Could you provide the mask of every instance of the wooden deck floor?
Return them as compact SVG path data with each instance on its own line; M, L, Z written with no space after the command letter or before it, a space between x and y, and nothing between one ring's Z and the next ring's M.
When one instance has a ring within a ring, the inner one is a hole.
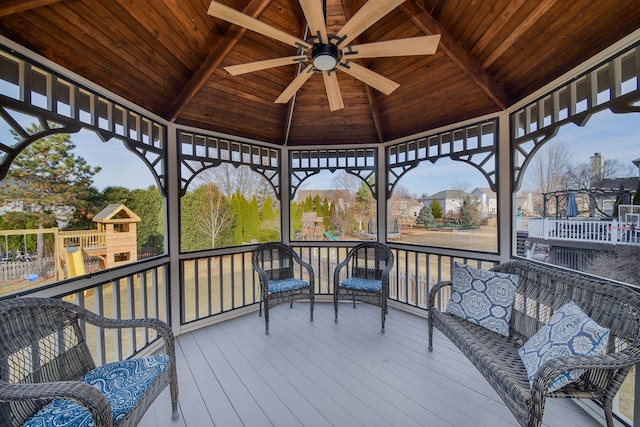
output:
M182 335L177 338L180 416L179 421L171 422L168 391L163 392L141 422L140 427L325 426L479 426L504 427L517 425L514 418L485 380L456 348L439 331L434 339L434 352L426 350L427 334L426 319L395 309L390 309L385 335L380 333L379 308L360 303L355 311L349 304L340 304L340 323L334 323L332 303L316 303L314 321L308 322L308 304L298 301L291 310L286 303L271 310L271 333L265 336L263 319L254 313ZM548 399L543 422L545 426L599 426L597 422L574 403L564 399Z

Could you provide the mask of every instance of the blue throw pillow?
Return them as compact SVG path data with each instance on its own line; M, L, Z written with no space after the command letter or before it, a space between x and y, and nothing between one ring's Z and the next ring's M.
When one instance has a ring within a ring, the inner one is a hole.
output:
M517 287L519 282L519 276L511 274L495 272L479 269L468 265L455 262L452 271L452 293L447 308L447 312L505 336L509 336L510 330L509 324L511 317L513 304Z
M528 377L531 384L536 373L541 366L551 358L575 355L603 355L607 347L610 330L599 325L586 314L572 301L562 307L553 314L547 323L520 348L519 353L527 371ZM574 369L566 372L557 377L549 387L548 392L552 392L578 380L585 371L584 369Z

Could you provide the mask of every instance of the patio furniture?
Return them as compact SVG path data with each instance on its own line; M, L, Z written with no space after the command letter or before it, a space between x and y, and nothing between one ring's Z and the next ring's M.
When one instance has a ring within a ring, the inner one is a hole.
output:
M387 312L387 301L389 293L389 277L394 261L393 252L385 245L378 242L366 242L357 245L349 251L346 257L334 270L334 299L335 321L338 322L338 301L347 299L352 301L355 309L355 302L359 301L379 306L381 307L381 333L385 332L385 319Z
M170 326L157 319L131 319L121 320L105 318L76 305L55 299L30 297L8 299L0 302L0 425L15 426L36 426L60 425L87 426L92 419L96 427L119 427L136 425L154 400L166 386L170 386L173 420L178 418L177 397L178 393L175 356L174 337ZM88 323L99 328L119 329L144 328L154 330L163 339L165 353L115 362L96 367L83 333Z
M496 266L492 272L513 274L519 276L507 336L497 333L441 309L435 304L442 291L453 286L450 281L438 283L429 293L429 350L433 350L433 327L437 328L455 344L476 367L501 397L521 426L541 426L545 402L548 397L562 398L593 399L603 406L608 427L613 427L612 402L630 368L640 362L640 294L636 288L602 278L550 265L522 260L515 260ZM519 352L531 345L530 338L535 335L539 337L548 331L554 315L561 314L571 300L588 316L596 322L595 329L606 328L610 330L604 355L577 355L541 358L541 367L529 374ZM576 381L552 391L552 385L562 377L579 373L577 369L585 370ZM538 333L544 327L544 333Z
M310 305L310 321L313 321L314 293L315 295L314 274L311 265L302 260L298 254L288 245L277 242L270 242L259 245L254 251L252 258L253 269L258 273L261 290L260 306L259 315L262 316L262 306L264 302L265 334L269 334L269 307L284 301L290 301L290 309L293 305L293 301L300 299L309 299ZM308 280L303 279L305 273Z

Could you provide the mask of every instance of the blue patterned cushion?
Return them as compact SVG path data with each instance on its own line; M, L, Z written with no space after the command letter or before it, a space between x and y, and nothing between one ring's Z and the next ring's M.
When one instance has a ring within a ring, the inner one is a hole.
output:
M301 279L293 278L277 280L270 280L268 284L268 289L269 293L276 293L305 288L309 287L309 283Z
M510 330L509 326L515 294L519 281L519 276L505 273L492 272L487 270L478 269L471 266L455 262L452 271L452 293L447 308L447 312L474 323L505 336L509 336Z
M519 351L520 356L527 370L529 381L532 382L537 371L547 360L557 357L576 355L603 355L607 346L610 330L599 325L586 314L572 301L562 307L553 314L546 325L530 338ZM555 379L547 390L551 392L557 390L577 380L586 371L583 369L575 369L566 372Z
M170 360L167 355L162 354L143 358L121 361L112 363L98 367L84 375L80 380L97 388L105 395L111 405L114 423L124 417L132 408L153 382L168 365ZM79 404L69 400L55 399L46 405L26 422L22 427L93 427L94 423L88 411Z
M347 288L357 290L363 290L367 291L380 292L382 288L382 282L379 280L367 279L356 277L351 277L341 282L341 286Z

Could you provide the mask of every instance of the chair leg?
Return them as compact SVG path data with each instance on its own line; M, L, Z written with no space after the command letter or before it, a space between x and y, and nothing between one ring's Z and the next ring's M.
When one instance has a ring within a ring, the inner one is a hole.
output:
M172 407L172 414L171 419L174 421L179 418L178 403L178 389L177 374L174 369L174 371L172 375L173 377L170 383L170 392Z
M387 307L385 303L383 302L381 305L381 323L382 321L381 333L384 333L385 331L385 320L387 311Z
M268 300L265 300L264 303L264 308L265 328L265 334L269 335L269 311Z
M605 416L607 427L614 427L613 417L612 412L612 401L608 399L606 399L603 403L604 410L605 412Z
M260 299L259 304L259 317L262 317L262 299Z
M432 312L430 311L428 315L428 351L433 351L433 323Z
M314 296L312 292L310 292L310 321L313 321L314 299Z
M335 289L334 292L334 309L335 315L334 322L337 323L338 321L338 289Z

